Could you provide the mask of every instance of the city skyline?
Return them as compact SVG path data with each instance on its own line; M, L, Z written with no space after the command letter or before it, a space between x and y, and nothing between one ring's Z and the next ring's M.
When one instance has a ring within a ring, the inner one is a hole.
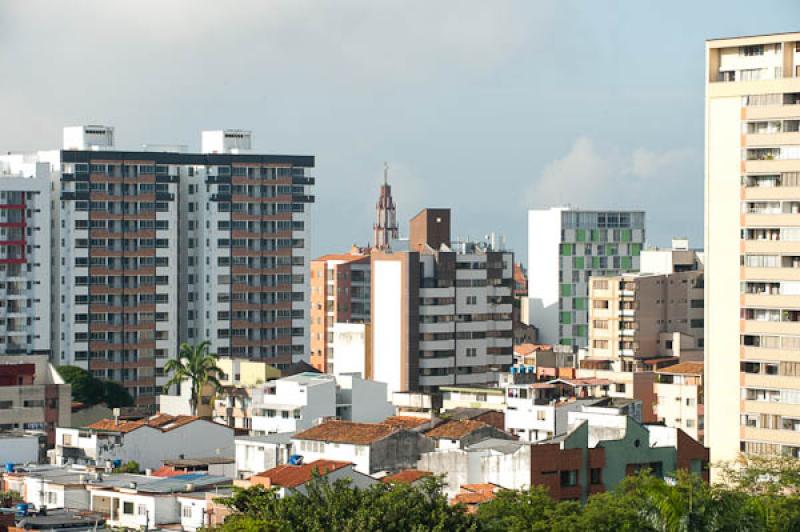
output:
M196 150L194 131L221 127L253 129L257 144L270 153L316 153L319 199L315 218L318 222L312 235L312 257L370 241L375 196L382 180L383 160L388 160L401 222L433 203L455 210L454 232L475 237L494 231L504 234L519 260L526 257L526 210L567 204L586 209L642 209L649 214L648 244L667 245L673 235L685 235L699 247L702 242L702 52L705 38L786 31L800 10L794 2L778 1L743 18L725 14L720 1L691 6L692 18L678 5L612 3L598 7L572 2L461 4L396 3L375 8L363 2L336 4L282 3L248 4L249 10L233 10L217 5L175 2L159 8L159 17L143 17L147 3L114 8L93 2L44 8L34 2L0 6L0 63L15 79L0 89L14 127L0 132L0 145L11 151L57 146L61 126L98 123L117 126L120 146L131 150L144 143L181 142ZM475 200L474 189L461 183L491 182ZM78 31L82 20L92 20L91 34ZM61 48L42 46L52 39L65 43Z

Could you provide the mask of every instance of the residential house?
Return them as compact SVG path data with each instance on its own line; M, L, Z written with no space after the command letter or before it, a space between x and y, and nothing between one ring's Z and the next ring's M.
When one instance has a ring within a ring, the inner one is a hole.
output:
M454 420L452 421L446 421L425 432L426 436L434 440L437 449L464 448L476 442L491 438L498 439L513 439L512 435L500 429L480 421L468 420Z
M505 395L503 389L498 387L476 386L441 386L440 391L443 396L443 401L442 410L446 411L458 408L479 408L501 410L505 410Z
M85 464L102 466L109 464L136 461L142 469L158 469L166 458L183 455L194 456L234 456L234 436L231 428L197 417L159 414L149 418L133 421L106 419L83 428L58 428L56 445L52 458L53 464Z
M386 384L364 379L354 374L332 375L313 373L302 373L275 380L253 390L252 415L252 430L254 434L281 433L300 431L311 427L316 420L335 417L347 420L362 422L377 422L394 413L394 409L387 399Z
M292 454L292 437L295 433L278 433L254 436L240 436L235 439L236 473L236 479L246 479L255 473L267 470L289 462L289 458Z
M309 463L299 464L284 464L251 476L249 482L251 486L261 485L267 488L273 488L281 498L297 493L305 494L308 485L312 480L315 473L327 482L332 484L338 480L348 480L351 486L363 489L379 482L375 479L354 469L354 465L349 462L320 459Z
M292 438L295 452L303 457L306 463L319 459L325 459L349 462L353 463L355 470L370 475L385 471L393 472L416 466L420 453L434 450L434 442L419 432L383 423L359 423L335 420L329 420L297 434Z

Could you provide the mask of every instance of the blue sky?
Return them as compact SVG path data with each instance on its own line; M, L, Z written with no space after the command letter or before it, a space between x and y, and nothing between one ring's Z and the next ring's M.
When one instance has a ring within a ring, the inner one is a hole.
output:
M360 0L212 1L208 0L0 2L0 99L3 103L0 149L25 150L58 145L64 124L97 123L115 125L120 147L136 147L144 143L183 143L197 149L201 128L252 128L259 152L316 154L318 166L313 238L314 255L368 242L383 162L388 160L402 227L422 207L452 207L456 234L477 237L492 231L504 234L521 259L526 258L526 209L568 203L576 207L646 209L650 244L667 244L671 235L688 235L697 246L702 241L704 40L715 37L800 30L800 3L796 0L610 1Z

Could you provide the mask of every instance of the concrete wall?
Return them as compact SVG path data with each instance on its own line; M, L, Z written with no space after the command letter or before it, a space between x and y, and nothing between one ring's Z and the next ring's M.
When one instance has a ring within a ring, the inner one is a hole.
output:
M396 432L385 438L374 443L370 452L370 474L382 471L396 471L415 467L422 453L434 450L434 441L416 432L404 430Z
M39 438L36 436L20 436L18 437L6 437L0 438L0 464L14 464L37 463L39 459Z

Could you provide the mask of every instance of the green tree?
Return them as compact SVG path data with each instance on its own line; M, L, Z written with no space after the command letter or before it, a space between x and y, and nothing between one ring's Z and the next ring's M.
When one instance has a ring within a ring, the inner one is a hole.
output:
M501 490L496 495L494 499L479 506L477 514L483 529L490 531L545 531L566 529L573 525L580 508L577 502L558 502L551 498L546 487L536 486L526 491Z
M112 381L102 381L104 392L104 401L107 406L111 408L115 408L133 406L134 401L131 395L123 386L116 382Z
M79 367L66 365L58 367L58 371L65 382L71 384L73 400L88 405L104 403L111 408L130 406L135 402L127 390L118 383L111 381L103 381L93 376L86 370Z
M181 344L177 359L170 359L165 365L165 371L172 372L172 377L166 385L168 387L175 385L179 387L182 382L188 379L191 383L191 392L190 403L192 415L196 415L200 395L204 386L210 383L217 391L221 386L217 377L222 371L216 366L217 356L209 352L209 341L204 341L194 346L187 343Z
M136 460L131 460L117 468L114 468L113 473L123 473L136 474L141 472L140 465Z

